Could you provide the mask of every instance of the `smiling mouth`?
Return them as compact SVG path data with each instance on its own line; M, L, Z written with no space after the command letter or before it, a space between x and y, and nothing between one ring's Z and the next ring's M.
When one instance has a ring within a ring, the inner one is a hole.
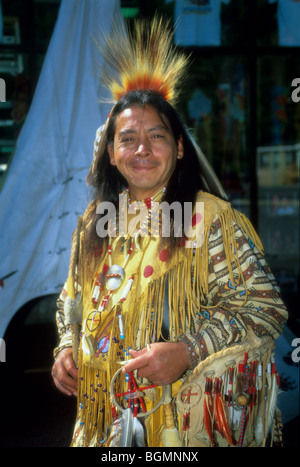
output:
M152 170L156 168L156 166L155 165L147 164L131 164L130 166L133 170L144 171Z

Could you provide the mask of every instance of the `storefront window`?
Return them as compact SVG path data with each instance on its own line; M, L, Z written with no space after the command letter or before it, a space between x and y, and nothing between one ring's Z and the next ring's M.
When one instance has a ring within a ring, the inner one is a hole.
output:
M259 229L268 257L270 265L276 277L289 308L291 321L295 326L299 326L298 312L296 303L299 292L299 182L300 148L300 106L297 89L292 83L297 84L300 71L297 49L293 52L288 52L283 48L279 47L274 50L273 54L262 54L257 58L258 108L258 129L257 166Z
M299 292L299 175L300 153L300 0L258 0L254 2L231 0L176 0L167 4L173 5L174 23L178 21L175 37L175 43L192 55L192 65L188 74L181 109L185 120L193 131L198 143L218 175L233 205L249 217L254 224L263 242L269 264L277 279L290 313L290 323L297 333L300 324L297 307Z
M194 51L193 59L182 100L181 112L198 143L220 179L232 202L236 204L245 214L249 214L250 193L249 189L250 183L250 160L247 143L247 123L248 119L247 100L247 63L244 57L238 56L217 55L215 56Z

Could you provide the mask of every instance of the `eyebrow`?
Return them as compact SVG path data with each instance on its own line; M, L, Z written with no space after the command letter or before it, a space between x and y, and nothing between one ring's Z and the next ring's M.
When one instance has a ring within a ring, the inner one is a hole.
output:
M162 124L146 130L148 134L149 133L153 131L162 130L166 130L164 131L170 132L170 131L166 125ZM133 128L129 128L127 129L121 130L118 134L118 136L123 136L129 134L134 134L138 131Z

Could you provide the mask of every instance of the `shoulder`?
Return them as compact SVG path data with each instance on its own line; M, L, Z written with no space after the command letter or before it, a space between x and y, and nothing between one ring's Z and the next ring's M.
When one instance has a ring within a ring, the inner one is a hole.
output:
M222 200L222 199L208 192L201 190L197 193L197 195L196 200L201 202L201 201L205 203L210 207L214 206L216 210L224 207L232 206L231 205L229 201Z
M197 195L197 202L203 203L204 225L208 230L213 224L216 230L222 231L223 237L234 239L236 230L238 230L255 244L259 251L263 252L263 245L257 233L250 220L242 213L233 207L229 201L225 201L209 193L201 191Z
M216 196L204 191L200 191L197 193L196 202L195 209L200 208L204 214L205 222L210 224L217 216L227 211L232 211L232 207L230 202L221 199Z

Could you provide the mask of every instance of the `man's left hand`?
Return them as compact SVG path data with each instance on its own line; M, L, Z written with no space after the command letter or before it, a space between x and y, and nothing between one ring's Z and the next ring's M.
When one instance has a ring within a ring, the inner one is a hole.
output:
M128 373L138 369L138 377L146 379L153 384L160 385L164 385L172 383L180 378L189 367L190 363L187 350L184 344L180 342L173 343L167 342L152 343L148 348L136 351L131 349L129 352L133 359L128 362L123 368L123 372Z

